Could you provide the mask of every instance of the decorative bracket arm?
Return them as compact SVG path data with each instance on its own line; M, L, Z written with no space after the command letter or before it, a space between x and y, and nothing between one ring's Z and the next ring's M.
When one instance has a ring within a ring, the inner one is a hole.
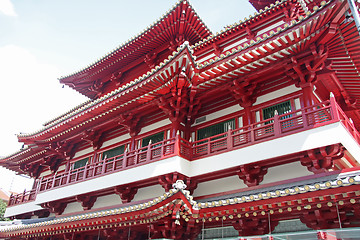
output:
M241 165L238 174L239 178L244 181L245 184L250 187L258 185L261 181L262 182L264 177L267 172L267 167L260 166L256 165L251 165L247 164L249 165Z
M82 194L84 195L80 195L76 196L76 201L80 202L84 210L90 210L93 206L97 199L97 197L96 196L92 196L88 194Z
M181 180L186 184L187 188L190 192L190 194L193 194L194 191L197 187L197 181L181 174L177 173L171 173L161 176L158 177L159 184L166 190L164 191L168 192L173 188L173 184L175 184L177 180Z
M132 202L130 201L134 199L134 197L138 190L138 188L129 186L119 186L114 188L115 192L115 193L119 195L122 201L122 203L127 203Z
M94 130L90 129L91 130L87 130L82 133L81 139L88 142L92 145L93 149L96 150L100 149L103 143L103 134Z
M118 118L118 124L124 127L129 133L131 137L134 137L140 132L141 128L139 123L140 123L141 118L139 116L135 116L131 113L127 115L121 114L120 114Z
M256 101L256 96L255 98L254 93L256 86L256 84L248 83L250 82L246 81L240 83L238 79L233 81L233 86L230 87L230 90L240 106L244 108L252 106Z
M307 156L305 156L301 159L301 163L302 165L307 167L310 172L316 173L323 172L327 170L332 168L334 163L334 160L342 158L344 155L344 147L339 144L335 144L333 145L332 145L315 149L307 150Z
M41 204L42 207L48 209L51 213L55 213L57 215L61 215L65 209L67 205L68 204L63 202L59 202L55 201L57 202L48 202Z

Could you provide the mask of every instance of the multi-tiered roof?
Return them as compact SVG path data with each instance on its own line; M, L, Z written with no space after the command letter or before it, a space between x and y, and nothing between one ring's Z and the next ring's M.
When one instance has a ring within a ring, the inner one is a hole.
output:
M45 124L43 129L30 134L19 134L18 139L29 147L0 160L2 165L12 170L24 173L24 165L39 161L48 156L60 151L71 156L69 146L76 144L78 149L87 144L83 141L85 133L101 131L109 134L109 138L126 130L114 129L114 123L118 122L118 116L124 113L135 113L141 116L144 126L166 116L155 106L157 97L170 95L170 87L177 84L177 77L182 72L186 77L185 87L193 90L197 99L202 102L198 115L204 114L211 109L233 104L236 100L228 92L235 80L249 87L252 92L258 95L262 95L285 86L300 82L295 65L319 73L315 85L319 96L324 92L333 92L343 108L352 119L357 127L360 123L359 110L360 87L359 76L360 59L357 48L360 38L354 23L346 21L345 14L347 7L346 2L333 1L313 2L313 9L305 9L301 3L292 0L277 2L244 20L229 26L219 33L213 35L201 20L187 1L180 1L159 20L150 26L144 31L98 61L75 73L60 79L60 81L92 99ZM308 61L315 56L317 63ZM216 106L211 102L217 102Z

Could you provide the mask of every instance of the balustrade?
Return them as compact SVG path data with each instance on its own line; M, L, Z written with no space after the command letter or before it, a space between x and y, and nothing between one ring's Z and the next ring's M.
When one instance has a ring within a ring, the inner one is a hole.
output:
M88 164L83 167L45 178L37 180L37 188L33 190L16 195L11 196L9 203L10 206L34 200L37 192L41 192L74 183L76 183L119 171L150 163L154 161L178 155L189 160L203 158L212 155L245 147L250 145L313 128L340 121L359 144L360 142L360 136L352 122L345 114L332 97L330 100L302 109L280 115L275 114L273 118L267 119L248 126L236 129L230 129L224 133L200 140L192 142L183 139L178 135L174 138L169 139L127 152L117 156Z

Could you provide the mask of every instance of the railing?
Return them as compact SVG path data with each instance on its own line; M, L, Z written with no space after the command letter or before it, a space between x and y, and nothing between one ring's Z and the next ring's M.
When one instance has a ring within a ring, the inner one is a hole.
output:
M276 115L272 118L247 126L233 130L231 129L224 133L214 136L193 142L190 142L178 136L131 151L122 154L117 156L86 165L86 166L50 177L37 180L37 189L12 196L9 202L9 206L33 200L35 199L36 193L71 184L95 178L107 174L116 172L146 164L162 159L178 155L190 160L197 159L224 152L230 151L298 132L340 121L347 129L357 142L360 143L360 134L355 128L352 122L344 113L332 97L330 100L312 106L288 113L280 115Z
M323 125L338 121L339 118L335 118L334 111L338 110L332 107L329 100L303 109L280 115L276 115L272 118L261 121L254 124L237 129L229 129L227 132L196 141L191 143L181 144L180 151L186 151L184 158L196 159L215 154L220 152L233 150L276 138ZM186 145L193 150L189 153L183 145ZM353 132L357 132L354 128Z
M35 189L28 191L25 190L23 193L17 194L15 195L11 194L8 204L8 206L10 206L26 202L32 201L36 199L36 195L37 193Z
M38 191L43 191L57 187L63 186L72 183L87 180L110 173L116 172L152 162L161 159L170 157L175 155L175 137L164 141L149 145L145 147L124 153L120 155L102 160L94 163L88 164L83 167L60 174L56 175L53 177L45 178L40 181Z

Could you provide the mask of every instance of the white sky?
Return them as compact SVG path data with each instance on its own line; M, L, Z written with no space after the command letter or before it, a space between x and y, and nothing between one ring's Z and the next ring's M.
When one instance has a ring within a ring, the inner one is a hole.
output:
M0 0L0 90L0 156L7 156L19 150L22 144L17 142L16 133L29 133L41 129L43 123L61 114L86 100L82 95L66 87L62 88L57 78L81 69L90 64L144 29L160 17L175 4L175 0L132 1L128 0L75 0L33 0ZM225 26L242 20L255 12L247 0L190 0L191 4L205 23L214 33L219 31ZM30 189L31 185L18 176L14 178L14 174L0 167L0 188L20 192L25 188Z

